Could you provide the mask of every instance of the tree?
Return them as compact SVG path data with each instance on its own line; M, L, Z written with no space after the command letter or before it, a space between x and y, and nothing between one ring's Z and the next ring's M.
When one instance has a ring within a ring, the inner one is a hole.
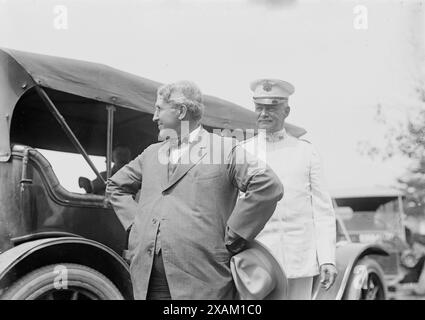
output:
M359 143L360 152L367 155L372 158L378 157L384 160L390 159L396 156L401 156L409 159L409 165L406 169L406 173L397 179L397 187L402 190L406 198L405 205L406 214L411 215L425 215L425 113L425 81L420 81L415 91L418 99L418 104L407 109L406 118L404 121L400 120L389 119L381 104L376 107L376 119L379 124L386 127L383 146L378 147L369 142L363 141Z

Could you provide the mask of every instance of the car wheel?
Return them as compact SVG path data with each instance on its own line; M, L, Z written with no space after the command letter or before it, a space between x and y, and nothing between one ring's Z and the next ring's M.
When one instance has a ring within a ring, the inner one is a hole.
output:
M91 268L82 265L65 263L61 264L49 265L35 270L22 277L10 286L1 297L2 300L123 300L123 296L113 283L101 273Z
M345 291L344 298L346 300L386 300L386 288L382 269L375 260L368 258L364 258L358 262L354 268Z

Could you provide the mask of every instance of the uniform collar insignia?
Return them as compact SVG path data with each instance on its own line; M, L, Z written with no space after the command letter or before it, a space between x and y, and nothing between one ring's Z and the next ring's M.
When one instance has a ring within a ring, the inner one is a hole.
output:
M266 136L266 140L269 142L275 142L283 140L286 136L287 134L285 128L281 129L283 130L277 132L269 133Z

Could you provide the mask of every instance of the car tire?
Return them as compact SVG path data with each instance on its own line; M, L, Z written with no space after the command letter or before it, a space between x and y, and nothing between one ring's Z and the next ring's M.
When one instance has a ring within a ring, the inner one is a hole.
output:
M344 300L385 300L387 295L383 270L376 261L370 258L366 257L357 262L353 269L353 271L348 282L344 295Z
M1 297L1 300L124 300L123 296L113 283L102 274L95 270L86 266L76 264L65 263L45 266L30 272L11 285L4 293Z

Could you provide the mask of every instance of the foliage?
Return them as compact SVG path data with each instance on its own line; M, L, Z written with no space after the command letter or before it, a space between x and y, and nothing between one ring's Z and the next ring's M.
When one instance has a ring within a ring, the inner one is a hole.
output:
M423 215L425 206L425 87L424 83L420 83L416 90L419 103L415 106L407 109L406 119L397 119L397 121L388 119L381 104L376 107L376 122L385 128L384 142L382 146L376 146L369 142L364 141L359 144L360 152L372 158L379 158L386 160L399 156L403 157L409 160L409 165L406 169L406 173L397 179L398 185L396 186L403 191L406 197L406 213L412 215Z

